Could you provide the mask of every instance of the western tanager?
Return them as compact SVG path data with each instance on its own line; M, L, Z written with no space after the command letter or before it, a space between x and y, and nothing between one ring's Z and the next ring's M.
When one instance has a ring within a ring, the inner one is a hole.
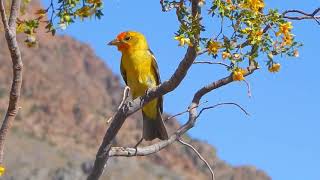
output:
M154 87L160 84L160 78L159 71L156 60L152 52L149 48L148 44L144 35L138 32L128 31L119 34L115 40L109 42L109 45L117 46L118 50L122 53L121 62L120 68L122 76L127 86L129 86L131 91L132 96L134 99L145 94L148 88ZM148 103L142 108L143 122L143 139L148 140L152 140L156 138L163 140L168 139L168 135L163 121L161 115L163 111L163 101L162 96L153 100Z

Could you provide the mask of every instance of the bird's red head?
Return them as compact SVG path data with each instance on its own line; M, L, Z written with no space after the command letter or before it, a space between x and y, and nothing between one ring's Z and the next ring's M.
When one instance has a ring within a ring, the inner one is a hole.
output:
M148 45L146 40L144 36L141 33L133 31L127 31L125 32L121 32L121 33L117 35L116 39L115 39L107 44L110 45L117 46L118 50L122 52L126 51L130 49L148 49Z

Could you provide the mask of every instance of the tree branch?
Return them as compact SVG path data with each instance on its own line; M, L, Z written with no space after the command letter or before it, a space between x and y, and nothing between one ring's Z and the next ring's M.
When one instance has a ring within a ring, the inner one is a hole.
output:
M16 28L15 29L16 25L16 20L19 15L20 11L20 8L21 0L13 0L11 6L11 8L9 20L9 26L10 28L15 30Z
M171 119L186 113L190 111L190 109L188 109L184 111L171 116L170 116L164 120L165 122ZM192 108L197 108L202 104L209 102L207 101L204 102L199 104L198 106Z
M205 64L220 65L225 66L225 67L229 68L231 67L227 64L222 62L218 62L204 61L196 61L192 64Z
M2 22L4 26L4 30L7 31L9 31L9 27L8 22L6 15L5 9L4 5L3 0L0 0L0 11Z
M123 91L123 95L122 100L120 104L117 109L118 110L120 110L123 106L125 102L129 96L130 88L127 86L126 86ZM107 120L107 124L109 124L114 117L114 115Z
M230 102L225 102L223 103L219 103L212 106L209 106L201 109L199 113L196 118L196 119L200 117L200 116L203 112L204 111L210 109L216 108L216 107L224 105L233 105L239 108L248 116L250 115L243 107L236 103Z
M307 13L303 11L299 10L294 10L296 9L291 10L287 10L282 13L283 18L289 19L292 20L298 20L311 19L315 20L320 26L319 18L320 20L320 15L316 16L320 11L320 7L316 9L311 13ZM286 15L290 13L295 13L303 15L301 16L292 16Z
M201 160L205 163L209 170L211 174L211 179L214 180L215 180L215 175L211 167L210 166L210 165L202 156L192 145L185 142L180 138L181 139L178 139L179 142L184 145L188 147L194 151Z
M3 162L4 148L4 142L11 123L14 120L19 108L18 107L18 102L20 97L20 93L22 80L22 71L23 65L22 63L20 50L17 42L16 35L16 19L19 13L20 9L20 0L13 0L12 3L10 16L9 23L7 22L3 5L3 0L0 0L0 9L3 23L5 27L5 35L7 43L11 56L12 63L13 67L13 78L10 92L9 103L7 111L4 119L1 126L0 133L0 164L4 163Z

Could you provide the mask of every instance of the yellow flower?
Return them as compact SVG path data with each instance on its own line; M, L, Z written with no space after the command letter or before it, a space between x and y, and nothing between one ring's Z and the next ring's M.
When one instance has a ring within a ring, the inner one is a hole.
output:
M247 71L241 68L236 68L233 72L232 77L234 81L241 81L245 79L244 76L244 75L246 72Z
M251 10L255 12L259 12L260 10L264 8L265 4L264 6L264 1L262 0L245 0L243 4L240 4L240 7L246 8Z
M223 52L222 55L222 59L225 59L231 57L231 54L227 52Z
M293 36L292 34L285 34L284 38L283 36L283 41L282 45L285 46L286 45L290 46L292 44Z
M256 37L257 41L261 41L262 40L263 30L264 29L260 29L260 30L255 31L254 30L253 35Z
M274 73L279 71L281 66L280 65L279 63L274 63L267 69L271 72Z
M293 38L293 34L291 34L291 31L293 27L291 23L292 22L286 22L279 25L279 30L276 34L276 36L281 36L279 35L283 34L283 39L282 37L283 41L282 46L286 46L286 45L290 46L292 44Z
M5 167L4 167L0 165L0 176L2 176L5 172Z
M210 40L208 43L207 47L208 51L209 54L213 54L216 55L218 51L221 47L220 43L219 42Z
M293 27L291 22L288 22L280 24L279 29L279 30L282 34L286 34L290 33L290 32Z
M184 46L186 43L188 46L192 46L192 44L189 38L186 38L182 35L174 37L175 40L179 41L179 46Z

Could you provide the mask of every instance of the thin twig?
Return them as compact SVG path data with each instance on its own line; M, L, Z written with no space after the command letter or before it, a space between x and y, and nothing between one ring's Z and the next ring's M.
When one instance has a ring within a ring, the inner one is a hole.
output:
M215 180L215 175L210 165L205 159L192 145L187 143L183 141L181 137L177 140L180 142L180 143L188 147L194 151L201 160L205 163L209 170L211 174L211 179L214 180Z
M320 20L320 14L319 16L315 16L320 12L320 7L316 9L311 13L307 13L303 11L299 10L294 10L296 9L291 10L287 10L282 13L282 17L287 19L294 20L298 20L311 19L315 20L320 26L319 18ZM304 16L292 16L286 15L290 13L295 13L303 15Z
M243 80L247 87L247 92L250 99L252 96L250 83L246 80Z
M208 49L204 49L202 50L197 52L198 57L199 56L208 52Z
M220 30L218 34L215 38L216 41L222 33L223 31L223 27L224 19L222 16L220 26Z
M118 111L123 107L124 103L127 99L129 96L130 89L129 86L126 86L123 91L123 95L122 100L117 109ZM115 114L114 115L110 117L107 121L107 124L109 124L112 120L114 118Z
M199 118L203 111L210 109L216 108L216 107L224 105L234 105L241 109L247 116L251 116L250 115L243 107L236 103L232 102L225 102L223 103L219 103L212 106L210 106L202 108L196 118L196 119Z
M205 101L196 106L191 108L192 109L189 108L185 111L178 113L174 115L170 116L164 120L165 122L171 119L184 114L195 108L197 108L203 104L207 103L209 101Z
M218 62L204 61L196 61L192 64L207 64L220 65L224 66L228 68L229 68L231 67L227 64L222 62Z
M122 107L124 103L129 96L130 88L129 86L126 86L123 91L123 95L122 100L119 106L118 105L118 110Z

